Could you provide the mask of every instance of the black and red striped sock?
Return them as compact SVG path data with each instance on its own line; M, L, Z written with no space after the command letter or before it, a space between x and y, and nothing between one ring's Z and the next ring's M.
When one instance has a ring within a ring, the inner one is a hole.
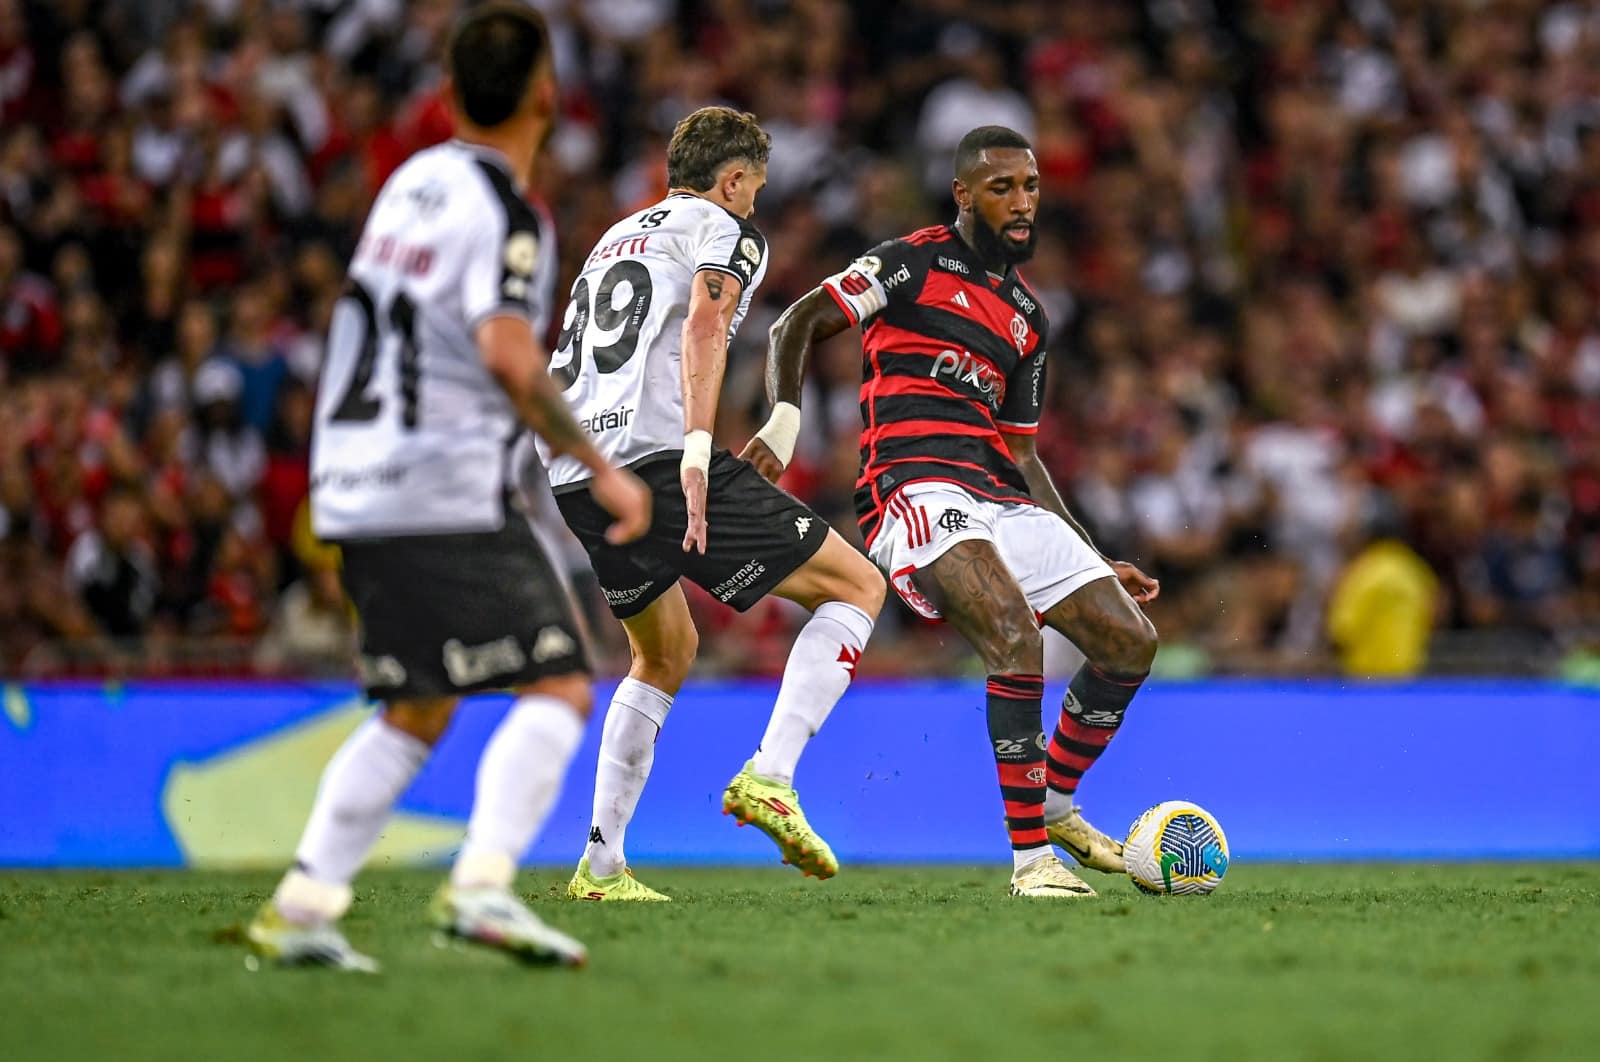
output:
M1049 843L1045 830L1044 808L1046 791L1045 738L1041 724L1043 681L1041 674L990 674L987 684L987 718L1012 847L1019 866L1036 852L1049 852Z
M1051 821L1069 814L1081 777L1099 758L1123 721L1128 705L1143 683L1146 675L1128 676L1111 674L1086 663L1075 675L1064 698L1060 717L1047 751L1048 812Z

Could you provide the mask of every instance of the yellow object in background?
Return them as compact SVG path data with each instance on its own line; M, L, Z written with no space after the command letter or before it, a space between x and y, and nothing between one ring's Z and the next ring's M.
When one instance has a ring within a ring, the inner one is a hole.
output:
M1439 582L1425 560L1405 544L1393 539L1382 539L1369 544L1352 559L1338 579L1329 604L1328 629L1345 673L1358 677L1402 677L1418 674L1426 664L1429 643L1437 612Z
M265 736L205 761L176 763L170 772L162 796L162 809L187 865L206 867L276 867L290 861L311 807L323 768L351 731L371 714L365 700L359 698L301 724ZM401 812L391 818L367 865L372 866L440 862L459 847L465 824L452 819Z

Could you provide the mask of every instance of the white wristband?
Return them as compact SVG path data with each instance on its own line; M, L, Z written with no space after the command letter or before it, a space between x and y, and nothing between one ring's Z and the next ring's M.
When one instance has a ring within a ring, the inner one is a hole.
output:
M680 464L680 472L695 467L702 472L707 472L710 458L712 438L710 431L696 430L684 434L683 454Z
M801 411L795 404L780 401L775 406L767 423L754 436L761 440L785 468L791 463L801 423Z

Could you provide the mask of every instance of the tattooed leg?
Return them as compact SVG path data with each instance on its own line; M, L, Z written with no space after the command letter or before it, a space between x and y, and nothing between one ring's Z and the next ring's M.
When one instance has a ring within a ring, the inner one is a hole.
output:
M1042 692L1042 639L1022 590L989 541L971 540L959 543L914 576L918 590L931 599L949 621L978 651L987 668L987 719L1012 846L1015 868L1019 870L1052 853L1045 827L1045 737L1041 724Z

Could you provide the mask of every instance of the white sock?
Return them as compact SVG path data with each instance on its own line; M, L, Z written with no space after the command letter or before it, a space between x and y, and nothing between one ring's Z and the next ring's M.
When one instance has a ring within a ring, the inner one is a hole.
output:
M275 894L278 907L286 917L297 920L330 920L341 915L348 904L349 884L383 831L393 806L430 757L430 746L374 716L363 723L344 741L324 769L310 815L296 853L296 865Z
M584 733L584 720L569 702L551 696L532 695L519 698L492 736L479 761L474 802L466 838L451 874L452 885L464 888L508 888L514 878L517 863L552 810L571 759Z
M1030 848L1013 850L1014 868L1014 875L1021 872L1027 866L1040 859L1053 854L1053 848L1049 844Z
M1053 789L1047 789L1045 805L1045 819L1047 823L1055 823L1067 817L1072 811L1075 806L1073 797L1059 792Z
M626 864L624 849L626 828L635 811L653 763L656 740L674 699L664 692L630 677L618 685L605 718L596 774L592 823L586 853L591 873L604 878L621 872Z
M790 785L801 754L808 740L817 732L852 680L856 663L873 629L874 620L859 608L844 602L833 601L822 604L798 635L790 654L774 709L754 759L754 773L785 785Z

